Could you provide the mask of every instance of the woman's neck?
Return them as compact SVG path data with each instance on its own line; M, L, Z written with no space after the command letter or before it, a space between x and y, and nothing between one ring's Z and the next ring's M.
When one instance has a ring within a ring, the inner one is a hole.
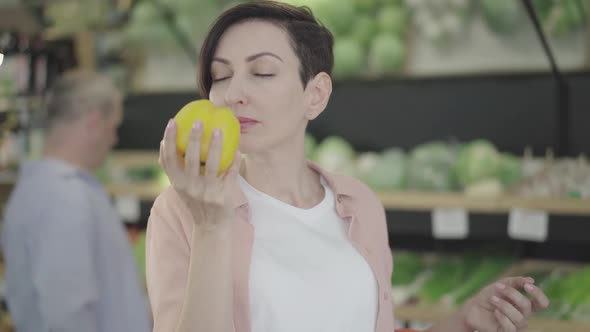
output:
M243 161L241 174L249 184L258 190L286 203L301 208L309 208L318 204L323 198L325 193L320 181L320 175L309 167L302 150L301 155L287 150L282 150L281 152L247 155Z

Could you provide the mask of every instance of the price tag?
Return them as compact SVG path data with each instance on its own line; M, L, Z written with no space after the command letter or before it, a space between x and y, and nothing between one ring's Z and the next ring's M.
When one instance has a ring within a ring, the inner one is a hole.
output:
M525 209L516 208L511 210L509 217L508 228L508 235L512 238L522 240L527 240L531 241L542 242L546 240L548 235L548 228L549 218L548 214L544 211Z
M115 205L120 217L126 222L135 223L139 221L141 213L140 205L140 201L137 196L131 195L122 195L115 198Z
M467 237L468 233L468 214L466 210L461 208L437 208L432 211L432 227L433 237L439 239L463 239Z

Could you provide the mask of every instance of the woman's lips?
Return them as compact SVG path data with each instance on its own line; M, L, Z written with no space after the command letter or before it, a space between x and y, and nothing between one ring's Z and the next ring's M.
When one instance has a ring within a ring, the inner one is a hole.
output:
M238 117L239 122L240 124L240 128L241 132L243 132L248 129L254 126L259 123L259 122L251 118L245 117Z

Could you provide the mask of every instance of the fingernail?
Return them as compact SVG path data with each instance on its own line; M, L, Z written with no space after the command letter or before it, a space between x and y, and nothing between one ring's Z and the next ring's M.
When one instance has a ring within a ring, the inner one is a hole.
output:
M196 121L193 125L193 129L198 130L202 129L201 128L201 124L202 125L200 121Z
M168 121L167 128L171 128L173 127L175 123L174 119L171 119Z
M534 288L531 284L527 284L524 286L525 290L530 292L534 290Z
M496 296L492 296L491 300L495 303L499 303L500 301L500 299Z
M497 289L502 290L506 288L506 287L505 285L501 283L497 283L496 285Z
M528 277L527 279L530 283L534 283L535 281L532 277Z
M217 136L218 138L220 134L220 130L219 128L215 128L213 132L213 136L217 138Z

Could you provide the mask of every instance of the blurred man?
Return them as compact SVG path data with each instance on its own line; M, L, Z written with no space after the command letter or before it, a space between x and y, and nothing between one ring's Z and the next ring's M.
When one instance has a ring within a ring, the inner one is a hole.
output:
M146 332L150 329L145 294L141 287L138 273L122 223L100 183L92 175L96 168L101 164L117 141L117 128L122 118L122 97L110 80L95 73L71 72L56 81L48 98L44 157L23 165L15 188L7 205L2 235L2 246L6 264L7 301L17 332L70 332Z

